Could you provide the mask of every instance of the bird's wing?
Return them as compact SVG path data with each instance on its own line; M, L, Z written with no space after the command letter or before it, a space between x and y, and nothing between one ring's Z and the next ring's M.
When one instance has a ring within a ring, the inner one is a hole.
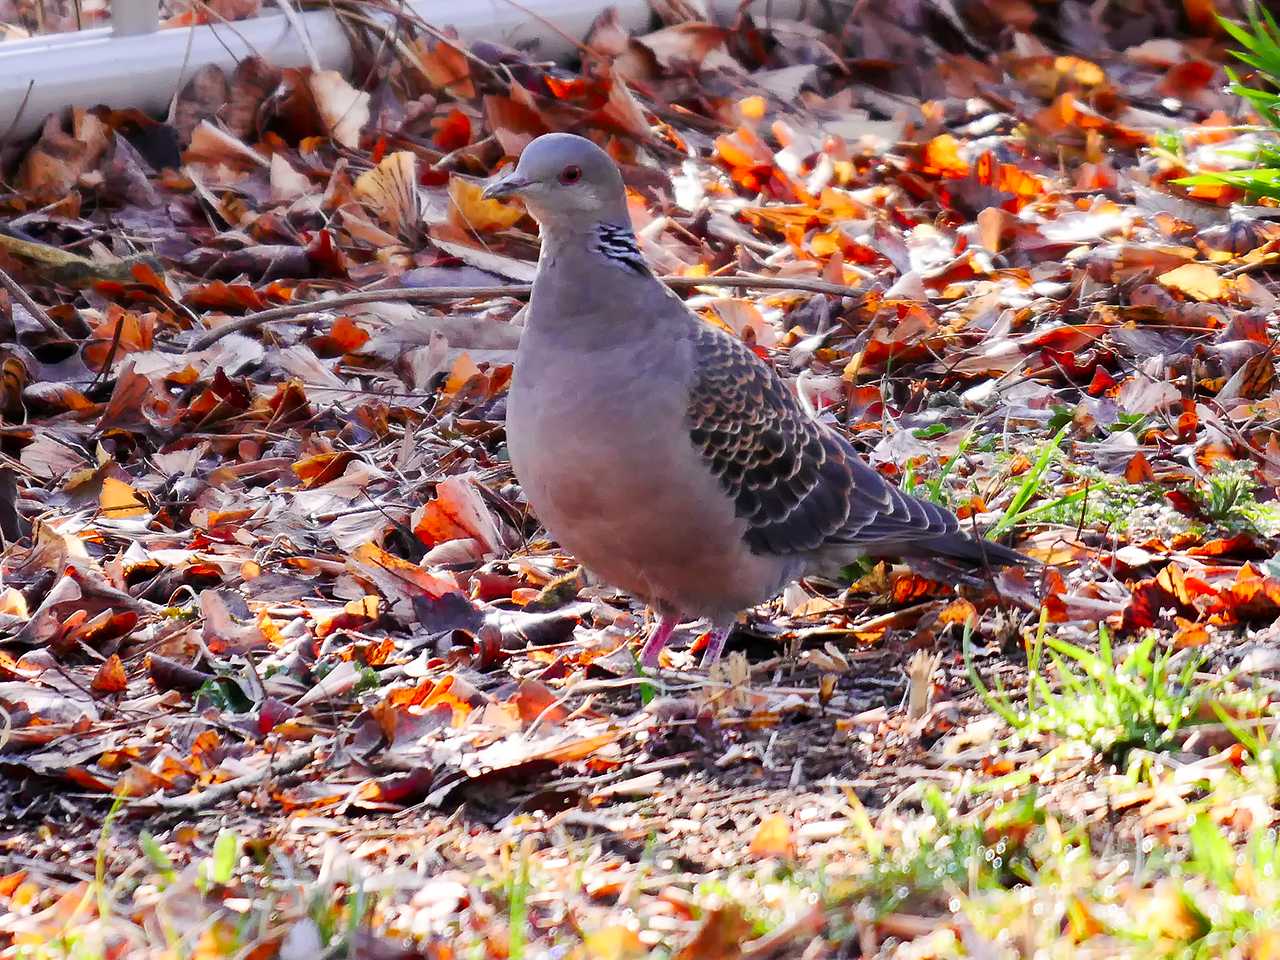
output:
M686 418L695 448L733 501L737 515L748 522L745 539L753 551L783 554L810 552L830 543L863 547L928 540L958 531L958 521L946 510L902 493L863 462L844 438L810 418L779 377L741 342L706 325L694 335L695 373Z

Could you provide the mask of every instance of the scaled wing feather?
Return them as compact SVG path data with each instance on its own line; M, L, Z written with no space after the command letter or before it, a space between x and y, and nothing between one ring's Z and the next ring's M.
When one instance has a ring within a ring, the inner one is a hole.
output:
M735 513L749 524L744 538L754 552L782 554L809 552L831 544L872 548L879 543L886 546L953 533L959 528L955 518L940 508L902 493L860 460L846 439L811 418L777 375L738 340L708 326L695 335L696 373L686 416L693 444L735 503Z

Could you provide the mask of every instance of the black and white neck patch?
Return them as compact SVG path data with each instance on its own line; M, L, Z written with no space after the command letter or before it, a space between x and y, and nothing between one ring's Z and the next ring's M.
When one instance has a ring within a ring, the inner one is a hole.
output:
M607 259L625 268L642 275L649 275L650 271L638 247L635 235L630 229L607 223L600 223L597 228L596 249Z

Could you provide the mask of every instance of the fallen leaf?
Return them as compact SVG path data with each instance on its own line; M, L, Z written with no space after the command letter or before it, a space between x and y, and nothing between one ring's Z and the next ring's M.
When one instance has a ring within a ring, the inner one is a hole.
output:
M131 485L114 477L108 476L103 478L101 492L99 498L99 508L105 516L111 519L122 519L145 515L150 512Z
M123 664L119 656L113 654L101 666L95 675L91 683L91 689L100 693L123 693L127 688L127 678Z
M360 132L369 121L371 97L369 93L357 90L337 71L327 70L314 73L309 77L309 84L318 112L334 139L344 146L350 148L358 148Z
M1226 297L1230 288L1229 282L1218 273L1212 266L1202 263L1187 263L1158 276L1158 282L1172 290L1179 292L1198 301L1220 300Z
M355 182L353 194L390 232L409 241L417 237L421 224L421 212L417 189L416 155L408 151L400 151L388 155L373 169L362 174Z
M489 232L509 228L524 217L524 212L520 207L481 197L483 186L454 175L449 182L450 218L458 227L483 232Z
M766 858L793 859L795 855L795 837L789 820L785 815L775 814L765 818L758 827L749 847L750 854L754 857L762 859Z

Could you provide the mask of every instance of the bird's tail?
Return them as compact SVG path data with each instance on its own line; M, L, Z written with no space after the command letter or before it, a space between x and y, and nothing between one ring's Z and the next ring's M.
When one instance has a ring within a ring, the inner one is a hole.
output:
M956 532L914 542L909 553L943 558L977 566L989 566L993 567L1013 565L1030 566L1035 564L1034 560L1010 548L989 540L975 538L963 532Z

